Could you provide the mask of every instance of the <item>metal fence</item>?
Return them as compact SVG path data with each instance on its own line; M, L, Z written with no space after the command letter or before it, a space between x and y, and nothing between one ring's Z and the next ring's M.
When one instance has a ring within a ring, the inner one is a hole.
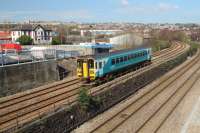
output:
M0 51L0 66L10 65L23 63L34 62L42 61L53 60L62 59L72 57L76 57L80 55L78 51L68 51L52 49L36 50L32 50L26 49L19 51L19 52L14 49L8 49L6 50Z

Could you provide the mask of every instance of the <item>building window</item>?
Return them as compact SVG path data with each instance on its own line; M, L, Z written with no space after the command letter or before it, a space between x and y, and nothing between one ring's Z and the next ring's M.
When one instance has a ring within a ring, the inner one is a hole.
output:
M13 32L13 36L15 36L15 32Z
M18 31L18 36L20 36L20 31Z

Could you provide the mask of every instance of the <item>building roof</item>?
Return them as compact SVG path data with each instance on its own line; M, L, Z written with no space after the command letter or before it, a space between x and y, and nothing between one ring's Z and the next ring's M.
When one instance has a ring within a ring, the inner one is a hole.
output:
M9 31L0 31L0 40L10 40L11 39L11 35Z
M36 29L37 27L41 27L43 29L47 31L52 31L52 29L50 27L46 26L38 25L24 24L22 25L20 25L12 29L12 31L32 31Z

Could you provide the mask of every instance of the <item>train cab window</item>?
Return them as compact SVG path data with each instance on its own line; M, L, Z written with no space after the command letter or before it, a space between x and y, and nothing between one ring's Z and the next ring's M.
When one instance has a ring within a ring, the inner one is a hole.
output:
M127 56L124 56L124 61L127 61L128 60Z
M116 60L116 64L117 64L121 61L118 61L121 59L117 58Z
M123 62L123 57L120 57L120 62Z
M89 68L92 68L93 70L94 66L94 61L90 59L89 62Z
M114 59L112 59L112 65L115 65L116 64L116 60Z
M103 68L102 67L102 62L99 62L99 69Z
M83 61L79 60L77 62L77 67L80 68L82 67L82 62Z

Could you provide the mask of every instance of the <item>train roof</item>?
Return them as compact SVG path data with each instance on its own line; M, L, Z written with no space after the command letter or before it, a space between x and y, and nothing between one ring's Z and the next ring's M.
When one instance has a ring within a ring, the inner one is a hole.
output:
M113 45L109 43L80 43L80 44L82 47L95 49L100 48L109 49L113 48Z
M108 53L104 53L95 55L92 55L82 56L78 58L90 58L97 59L106 57L111 56L112 56L124 53L132 51L136 51L134 52L139 51L150 49L151 48L139 48L135 49L129 49L121 50L113 51Z

